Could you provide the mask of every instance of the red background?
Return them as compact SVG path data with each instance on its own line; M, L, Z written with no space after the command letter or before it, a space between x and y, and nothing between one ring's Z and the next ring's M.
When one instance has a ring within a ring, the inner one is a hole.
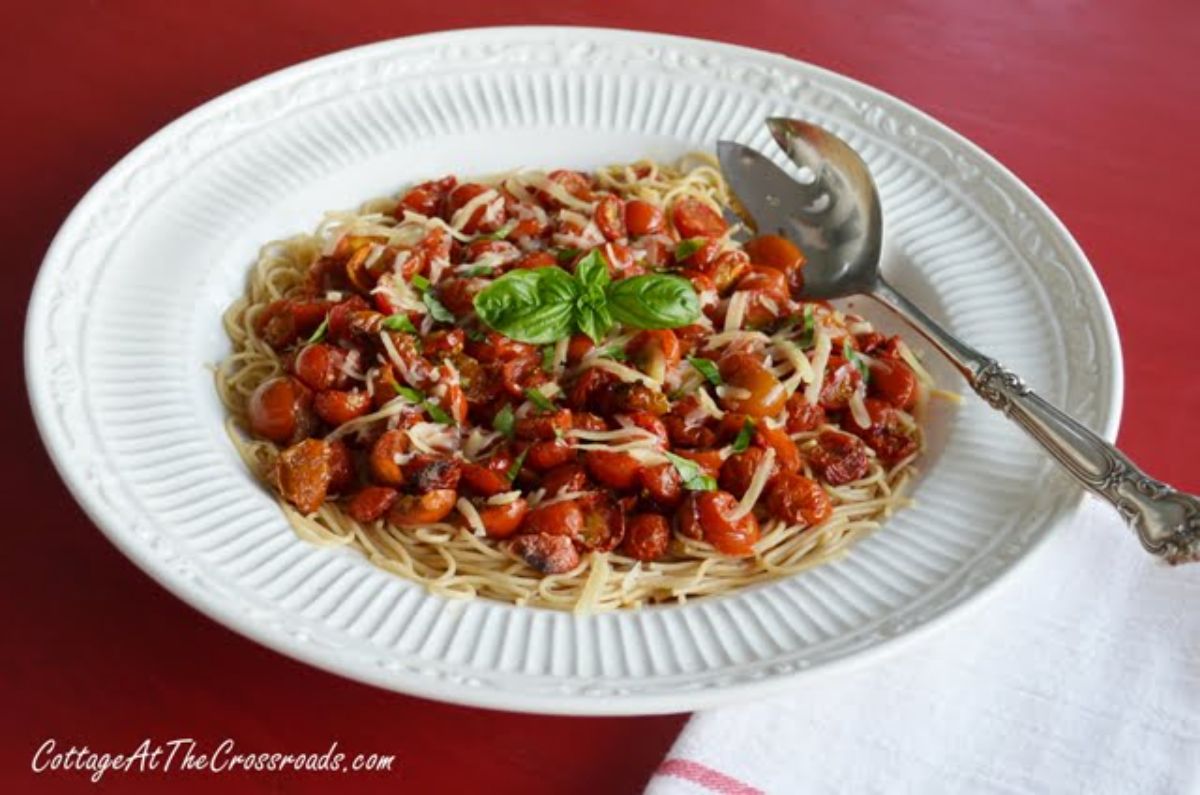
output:
M76 507L53 471L32 426L19 364L25 304L42 255L60 222L93 181L143 138L181 113L247 80L311 57L370 41L441 29L506 24L581 24L640 28L729 41L787 53L869 82L925 109L989 150L1041 194L1072 230L1093 262L1112 301L1124 344L1127 388L1121 444L1152 472L1192 492L1200 490L1195 440L1200 437L1200 382L1194 365L1200 177L1195 131L1200 125L1200 5L1193 2L960 2L818 3L760 0L652 4L643 0L608 0L594 8L568 0L503 3L295 2L43 2L6 6L0 68L5 77L0 203L6 247L0 296L4 369L2 471L8 507L0 582L4 582L0 782L8 792L85 787L78 777L29 775L31 753L47 737L113 752L130 750L143 738L193 737L210 746L230 736L246 751L312 751L338 740L344 750L396 754L397 772L335 780L381 791L480 790L499 792L629 792L641 788L686 718L572 719L513 715L440 705L348 682L281 657L206 620L152 583L109 545ZM109 784L149 791L238 786L267 791L328 788L331 776L221 776L126 776Z

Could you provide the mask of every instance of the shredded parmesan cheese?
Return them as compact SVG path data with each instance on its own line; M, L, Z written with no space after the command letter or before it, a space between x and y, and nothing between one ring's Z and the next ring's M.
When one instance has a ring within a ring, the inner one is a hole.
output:
M730 297L727 308L723 327L723 331L728 332L739 330L742 326L747 308L750 293L746 291L737 291Z
M465 518L468 524L472 529L476 537L484 537L486 534L486 529L476 508L464 497L460 497L456 503L456 507L461 515Z
M815 344L814 357L812 362L813 380L808 383L804 394L807 402L814 405L818 402L820 391L824 381L825 373L832 347L831 339L818 324L815 330Z

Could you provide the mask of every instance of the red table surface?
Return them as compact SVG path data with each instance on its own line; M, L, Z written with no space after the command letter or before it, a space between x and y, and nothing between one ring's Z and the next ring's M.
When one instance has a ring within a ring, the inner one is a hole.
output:
M107 785L144 791L226 788L269 791L317 791L333 782L381 791L631 792L644 785L686 717L595 719L525 716L455 707L397 695L331 676L271 652L211 622L171 596L124 559L84 517L54 472L33 428L19 364L25 305L43 252L70 208L100 175L143 138L185 111L243 82L302 60L370 41L437 30L504 24L566 24L637 28L717 39L777 51L833 69L887 90L940 118L994 154L1044 198L1077 237L1102 279L1122 333L1127 387L1121 445L1152 472L1188 490L1200 490L1196 440L1200 435L1194 296L1200 288L1200 160L1195 141L1200 122L1200 5L1188 2L804 3L793 0L653 4L640 0L499 3L269 2L26 2L7 6L0 62L6 83L0 208L8 253L0 273L5 374L2 470L9 512L3 556L2 774L8 793L86 786L79 776L31 775L32 752L48 737L109 752L129 751L143 738L193 737L208 747L230 736L243 751L320 751L336 740L344 750L395 754L398 766L391 774L187 775L113 775Z

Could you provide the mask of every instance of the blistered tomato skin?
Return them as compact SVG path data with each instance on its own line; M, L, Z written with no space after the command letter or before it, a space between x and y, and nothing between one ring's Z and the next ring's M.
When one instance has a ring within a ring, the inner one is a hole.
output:
M697 499L697 511L704 539L721 553L729 556L740 557L752 554L754 545L760 537L759 523L752 513L737 520L730 518L738 502L732 494L722 491L702 492Z
M248 406L250 431L256 436L278 443L287 443L305 435L312 423L311 415L312 393L308 387L293 378L282 376L262 382L252 394Z

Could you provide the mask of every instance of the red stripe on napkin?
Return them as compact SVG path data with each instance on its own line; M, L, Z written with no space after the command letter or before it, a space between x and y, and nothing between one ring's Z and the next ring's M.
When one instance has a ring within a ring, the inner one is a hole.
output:
M673 776L692 782L721 795L765 795L762 791L723 773L691 760L672 758L664 761L656 771L656 775Z

